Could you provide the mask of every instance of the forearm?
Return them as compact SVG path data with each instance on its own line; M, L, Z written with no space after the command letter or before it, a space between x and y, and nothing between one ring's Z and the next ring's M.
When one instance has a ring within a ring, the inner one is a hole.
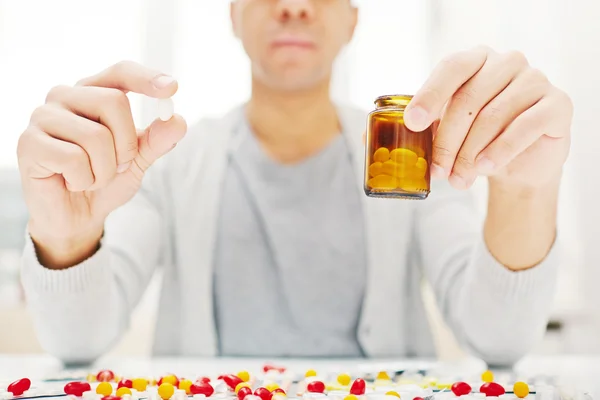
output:
M547 255L554 243L556 236L557 214L557 206L559 193L560 177L542 186L531 188L509 186L498 182L490 181L488 201L488 208L484 226L484 238L489 251L500 263L509 269L517 271L527 269L538 265Z

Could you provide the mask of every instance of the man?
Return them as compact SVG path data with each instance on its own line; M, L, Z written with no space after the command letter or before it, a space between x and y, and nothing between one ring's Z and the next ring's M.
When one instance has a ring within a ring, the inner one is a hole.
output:
M420 281L430 280L445 319L464 349L492 364L510 364L524 355L542 337L551 308L558 265L555 240L557 199L562 166L568 153L572 107L569 99L518 53L499 54L484 46L451 55L437 66L406 111L406 124L416 132L436 123L432 170L437 174L430 198L421 202L369 199L362 192L364 112L332 103L328 92L334 57L352 38L359 12L346 0L238 0L231 5L233 27L252 62L252 94L248 103L220 119L200 121L187 132L186 122L178 114L165 122L158 120L136 134L125 92L131 91L157 98L168 98L178 90L175 79L130 62L119 63L70 87L56 87L49 92L46 103L35 110L17 148L27 204L31 215L23 261L23 282L41 343L47 351L68 362L88 362L105 353L126 331L131 313L158 266L165 269L153 352L158 355L303 356L391 357L433 356L435 352L420 293ZM489 200L485 224L480 228L467 190L478 176L488 176Z

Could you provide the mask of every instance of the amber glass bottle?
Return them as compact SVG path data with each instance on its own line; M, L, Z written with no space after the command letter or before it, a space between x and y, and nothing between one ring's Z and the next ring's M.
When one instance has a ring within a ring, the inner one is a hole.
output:
M365 192L368 197L376 197L412 199L426 199L430 192L430 171L433 135L431 126L422 132L413 132L404 126L404 110L413 97L408 95L379 96L375 101L376 109L368 115L365 152Z

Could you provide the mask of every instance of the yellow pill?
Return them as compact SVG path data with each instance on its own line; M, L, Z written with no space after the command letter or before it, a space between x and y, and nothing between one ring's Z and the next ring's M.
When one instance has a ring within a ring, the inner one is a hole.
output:
M447 383L437 383L435 386L439 389L451 389L452 385L453 384Z
M408 175L415 170L414 166L409 166L405 164L400 164L390 160L382 164L382 173L388 175L398 177L404 177Z
M346 374L339 374L337 378L337 381L341 384L339 385L345 386L349 385L352 378L350 375Z
M158 388L158 394L163 400L167 400L170 399L173 395L175 390L174 385L168 382L164 382L164 378L163 382Z
M386 392L386 395L394 396L399 398L401 397L400 394L395 391L390 391Z
M426 190L427 188L427 183L424 178L417 179L413 178L409 178L409 179L400 180L399 185L403 190L410 191Z
M494 376L492 372L488 370L482 374L482 381L488 383L489 383L493 382L494 378Z
M131 390L127 387L122 387L116 390L116 396L121 397L127 394L127 395L131 395L132 394Z
M358 400L358 397L355 395L350 394L350 395L347 396L343 399L346 400Z
M97 378L96 379L96 374L91 374L91 373L87 375L86 380L89 382L96 382Z
M416 167L420 170L425 170L426 172L428 165L427 160L421 157L419 157L416 163Z
M397 178L392 176L384 175L378 175L367 182L368 186L374 189L395 189L398 185Z
M379 147L375 152L373 156L374 161L380 162L384 162L389 160L390 158L390 152L387 148L383 147Z
M274 382L267 383L264 387L271 392L272 392L280 387L279 386L278 384Z
M178 379L176 376L172 375L168 375L162 378L162 383L171 383L169 384L174 385L177 383Z
M247 382L242 382L238 384L237 384L234 391L235 391L236 395L242 387L246 387L251 388L251 385Z
M139 392L142 392L146 391L148 383L149 382L145 379L141 378L137 378L132 380L132 388Z
M383 173L382 169L383 163L379 162L373 162L369 167L368 169L370 177L374 177Z
M312 369L309 369L307 372L306 370L305 377L316 377L317 375L316 371Z
M513 391L516 396L520 398L525 398L529 393L529 388L527 384L523 382L516 382L513 387Z
M413 166L417 163L418 157L416 153L408 149L402 148L398 148L391 151L389 155L390 159L393 161L411 166Z
M248 371L241 371L236 375L244 382L248 382L250 379L250 375Z
M378 380L390 380L390 378L386 371L382 371L380 372L379 372L376 378Z
M179 389L184 390L185 390L186 394L191 394L190 388L193 383L191 380L186 379L182 379L179 383Z
M103 396L108 396L112 394L113 389L112 385L108 382L102 382L100 383L99 383L96 389L96 393L99 394Z

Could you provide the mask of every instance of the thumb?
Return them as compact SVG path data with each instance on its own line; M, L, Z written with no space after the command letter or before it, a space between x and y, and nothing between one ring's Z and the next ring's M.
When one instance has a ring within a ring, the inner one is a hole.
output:
M173 149L178 142L184 137L187 131L187 122L179 115L175 114L166 122L159 119L152 122L138 137L138 154L135 159L136 164L145 172L155 161L166 154Z

